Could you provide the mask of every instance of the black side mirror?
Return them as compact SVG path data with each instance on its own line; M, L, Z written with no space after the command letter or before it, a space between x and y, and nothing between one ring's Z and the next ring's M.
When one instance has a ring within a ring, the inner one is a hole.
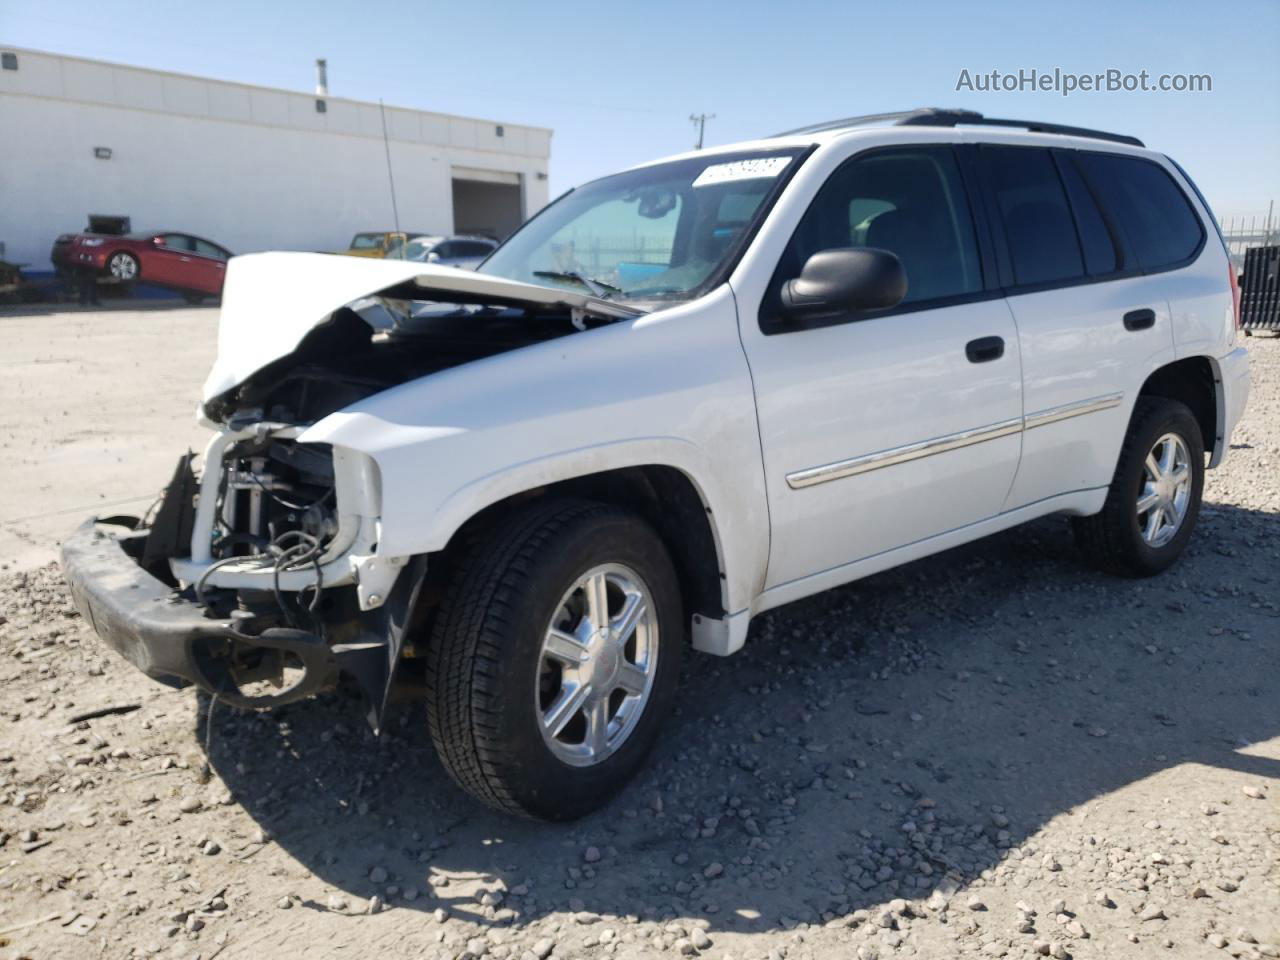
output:
M849 313L887 309L899 304L907 293L907 278L901 262L895 254L879 248L835 248L816 253L805 263L800 276L786 282L780 292L783 312L787 317L802 320Z

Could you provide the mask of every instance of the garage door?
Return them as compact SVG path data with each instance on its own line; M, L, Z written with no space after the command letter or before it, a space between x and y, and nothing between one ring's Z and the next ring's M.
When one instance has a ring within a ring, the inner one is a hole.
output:
M454 167L452 171L452 195L455 233L489 236L500 240L504 239L523 222L522 187L519 174L470 168Z

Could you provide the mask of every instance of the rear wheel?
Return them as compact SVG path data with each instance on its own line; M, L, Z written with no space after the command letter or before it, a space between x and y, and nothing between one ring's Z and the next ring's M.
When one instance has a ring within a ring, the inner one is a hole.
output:
M1130 576L1149 576L1161 572L1179 558L1192 534L1200 508L1205 471L1203 442L1197 420L1184 403L1159 397L1144 397L1139 399L1102 512L1094 516L1076 519L1073 524L1077 542L1091 563L1107 572Z
M185 301L192 305L200 305L206 298L207 295L195 292L187 291L182 294Z
M657 534L637 516L611 506L563 500L539 506L476 543L462 560L437 616L427 660L428 712L432 737L443 764L457 783L482 801L503 811L541 819L572 819L599 807L631 778L656 740L662 720L670 710L679 673L683 641L682 602L672 561Z

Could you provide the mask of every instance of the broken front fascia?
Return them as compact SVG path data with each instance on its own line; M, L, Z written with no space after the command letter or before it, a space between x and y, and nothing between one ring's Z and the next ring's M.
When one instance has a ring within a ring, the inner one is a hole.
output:
M378 556L376 550L380 532L380 483L376 464L366 455L334 446L333 455L337 529L318 561L320 584L326 588L356 583L360 609L367 610L381 606L409 558ZM269 590L278 585L281 591L296 592L317 586L317 568L313 565L279 571L263 565L263 556L253 555L218 561L211 555L219 489L228 451L237 441L255 439L297 440L305 431L305 427L259 422L245 428L218 432L204 450L203 469L193 527L190 559L172 558L169 565L175 577L182 583L230 589Z
M211 587L296 592L316 587L317 571L314 563L277 571L259 555L217 560L212 553L220 488L228 456L237 441L267 438L305 442L306 426L266 422L221 424L209 419L210 402L229 394L259 371L296 351L308 334L342 308L369 298L382 298L518 306L537 312L568 312L578 326L583 315L614 319L633 317L642 311L573 292L436 265L299 253L264 253L233 258L229 263L218 332L218 355L204 387L200 420L218 431L205 451L189 559L170 559L171 572L183 583ZM332 448L338 527L319 559L319 578L323 588L356 584L360 609L367 610L382 606L410 557L377 555L380 532L380 486L377 464L366 455L337 446Z

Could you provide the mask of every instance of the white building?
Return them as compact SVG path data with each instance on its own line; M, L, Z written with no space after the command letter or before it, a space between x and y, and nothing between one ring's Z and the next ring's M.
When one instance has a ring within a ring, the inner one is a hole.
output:
M386 152L389 148L400 227L407 231L481 233L503 237L546 203L551 130L387 106L384 117L378 104L188 76L15 48L0 48L0 135L5 145L0 163L0 237L5 259L30 265L33 270L50 269L49 250L57 234L85 230L88 214L129 216L134 230L169 229L201 235L239 253L271 249L340 250L357 231L393 229L394 221Z

